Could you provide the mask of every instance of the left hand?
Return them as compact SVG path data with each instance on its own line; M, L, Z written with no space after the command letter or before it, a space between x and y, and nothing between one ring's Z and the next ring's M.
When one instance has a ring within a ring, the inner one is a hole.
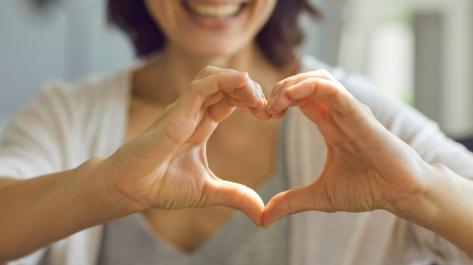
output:
M350 212L358 212L384 209L395 212L410 199L424 193L426 184L425 172L432 167L424 161L420 157L412 148L392 134L377 121L369 109L350 94L341 83L336 80L326 71L314 71L290 77L280 82L276 85L268 102L267 112L276 117L280 116L291 106L297 105L305 116L317 125L327 145L327 158L322 174L317 180L308 186L279 193L269 201L263 214L263 225L268 226L282 217L303 211L316 210L327 212L345 211Z

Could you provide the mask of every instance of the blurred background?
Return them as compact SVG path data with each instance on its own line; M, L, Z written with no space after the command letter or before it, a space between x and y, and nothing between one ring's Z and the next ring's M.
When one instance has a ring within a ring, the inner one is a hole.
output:
M364 74L373 80L381 91L408 102L439 123L443 130L453 138L465 140L473 135L473 1L469 0L313 0L323 11L324 19L318 23L303 17L302 22L307 33L307 40L301 48L302 52L309 53L330 64L339 66L352 73ZM0 83L1 87L0 106L0 131L11 116L33 97L37 95L43 82L53 79L71 81L92 73L115 70L134 63L133 53L129 44L121 34L107 25L104 15L105 0L1 0L0 5Z

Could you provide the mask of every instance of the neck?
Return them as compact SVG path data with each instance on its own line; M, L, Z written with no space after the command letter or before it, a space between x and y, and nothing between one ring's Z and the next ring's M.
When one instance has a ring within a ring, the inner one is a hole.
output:
M280 71L275 68L265 59L258 49L255 44L250 44L234 54L226 56L212 57L197 56L190 54L174 45L167 45L158 57L136 72L134 83L136 93L144 98L159 102L163 104L168 104L172 102L185 91L190 83L203 67L209 65L249 72L250 76L256 81L261 83L264 87L266 83L270 83L269 79L275 79L270 82L276 81L283 76Z

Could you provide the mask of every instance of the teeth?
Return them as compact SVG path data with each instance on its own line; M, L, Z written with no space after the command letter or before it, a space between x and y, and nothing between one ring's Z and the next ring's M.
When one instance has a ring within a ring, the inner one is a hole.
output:
M191 10L193 12L199 15L204 16L218 18L230 17L236 14L240 9L242 5L243 4L237 3L228 3L216 5L210 5L202 3L197 3L190 1L188 1L188 6Z

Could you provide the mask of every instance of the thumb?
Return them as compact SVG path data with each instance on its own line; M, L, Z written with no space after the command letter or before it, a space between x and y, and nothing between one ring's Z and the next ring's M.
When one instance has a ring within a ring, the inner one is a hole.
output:
M323 203L324 201L320 195L317 190L315 190L313 184L305 187L285 191L279 193L272 198L270 200L267 204L262 217L262 227L269 227L273 223L278 220L289 215L297 213L306 211L326 208Z
M224 206L239 210L247 215L256 225L261 226L261 216L264 209L264 203L258 194L252 189L244 185L238 183L217 179L219 180L210 182L207 190L209 197L208 201L208 206Z

